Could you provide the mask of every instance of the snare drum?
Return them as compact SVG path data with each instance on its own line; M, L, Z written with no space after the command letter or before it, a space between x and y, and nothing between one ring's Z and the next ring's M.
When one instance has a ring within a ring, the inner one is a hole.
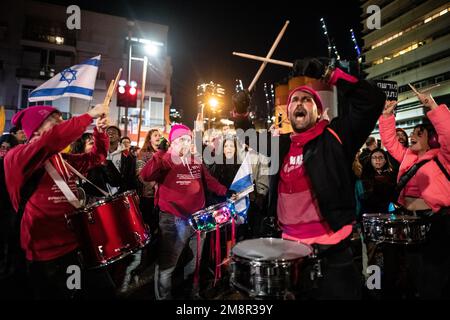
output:
M82 260L82 264L88 268L96 268L105 266L123 258L148 244L150 240L150 235L148 226L144 224L138 205L139 200L135 191L128 191L97 202L65 217L69 228L75 232L80 243L80 249Z
M234 203L230 201L226 201L206 208L202 210L196 212L189 218L189 222L192 227L197 231L207 232L215 230L217 226L222 227L230 223L232 219L236 214Z
M302 264L313 252L312 248L308 245L293 241L275 238L261 238L257 239L246 240L238 243L231 249L231 276L230 281L232 286L243 292L251 298L275 298L286 299L293 296L298 287L300 280L300 268Z
M416 244L424 242L426 239L427 234L430 228L430 223L424 219L416 216L398 215L377 213L375 214L363 214L363 227L364 235L367 240L381 243L404 244Z

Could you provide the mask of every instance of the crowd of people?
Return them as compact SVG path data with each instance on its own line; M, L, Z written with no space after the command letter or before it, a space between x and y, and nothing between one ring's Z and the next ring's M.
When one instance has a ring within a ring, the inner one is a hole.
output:
M291 91L287 103L287 114L294 132L279 135L275 130L259 133L260 137L276 141L278 149L265 151L236 136L224 134L210 146L222 161L211 164L202 163L202 151L193 149L194 132L186 125L174 124L168 136L156 129L148 131L142 148L137 150L119 128L108 123L108 106L98 105L85 114L64 121L57 109L47 106L30 107L17 113L12 120L13 130L1 137L1 183L2 213L0 217L0 254L2 274L25 278L35 298L80 299L115 297L118 276L123 279L124 268L111 267L84 271L82 290L73 291L66 286L67 266L78 265L79 240L67 228L65 215L76 210L52 178L48 167L55 169L84 207L105 197L99 189L113 195L134 190L140 198L139 205L144 221L149 227L152 238L158 245L141 249L138 270L144 270L151 262L148 257L155 251L156 261L154 294L157 299L174 299L175 286L189 286L188 298L200 297L199 269L208 257L209 234L195 232L188 220L192 214L213 204L236 198L236 192L230 188L244 158L251 158L254 191L250 195L250 203L245 223L238 226L237 241L270 235L310 245L317 259L310 259L302 267L299 297L307 299L361 299L365 269L356 267L352 239L358 230L368 251L375 250L364 238L361 226L364 213L389 213L418 216L430 222L429 238L424 243L402 253L419 268L407 272L414 281L414 296L422 298L443 298L447 292L450 274L450 132L446 124L450 123L450 113L446 105L438 105L430 95L417 92L417 97L428 111L426 121L414 128L409 138L403 129L395 128L395 101L387 101L383 92L371 81L356 78L317 59L302 59L294 63L295 74L323 80L336 88L350 106L348 113L330 120L319 94L309 86L301 86ZM254 129L248 114L249 92L241 91L233 97L235 129ZM398 250L386 245L382 250L384 255L386 289L397 276L399 260L392 258ZM96 187L66 169L67 162L90 180ZM379 120L381 142L369 136ZM279 160L274 175L268 172L275 151ZM181 263L183 284L175 282L175 272ZM222 258L230 254L230 242L224 241ZM94 119L98 119L93 132L85 132ZM229 239L229 230L223 228L224 238Z

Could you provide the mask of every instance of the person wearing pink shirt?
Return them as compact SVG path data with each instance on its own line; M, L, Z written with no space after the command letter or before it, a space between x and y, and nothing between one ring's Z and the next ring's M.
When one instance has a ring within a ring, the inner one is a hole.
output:
M428 120L414 128L410 136L410 146L406 147L400 143L396 137L395 118L393 112L397 102L386 102L385 109L379 119L380 133L383 145L385 145L388 151L400 164L398 176L398 182L415 165L422 164L400 192L398 202L402 207L402 213L420 216L430 222L430 229L427 235L427 241L419 248L420 258L418 262L417 286L420 298L442 298L450 283L450 170L450 111L445 104L438 105L430 94L423 94L415 91L420 101L428 112L426 116Z

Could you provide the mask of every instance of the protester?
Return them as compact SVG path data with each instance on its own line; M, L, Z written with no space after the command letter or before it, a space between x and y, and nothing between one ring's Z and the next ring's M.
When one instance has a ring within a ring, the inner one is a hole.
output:
M160 144L159 149L141 171L141 176L144 181L155 181L159 184L156 196L156 202L160 210L159 223L161 235L158 260L155 272L155 293L157 299L170 299L172 295L172 276L183 249L191 250L193 258L189 261L184 271L184 276L187 277L193 273L196 266L199 267L199 261L195 258L201 256L203 241L197 244L198 240L202 240L204 235L197 234L202 239L197 239L194 231L188 223L188 219L192 213L204 208L205 202L205 188L221 196L226 194L227 189L208 173L206 168L199 159L195 159L190 153L192 140L192 134L189 128L184 125L173 125L169 135L170 147L166 152L167 144L166 140ZM192 295L197 295L199 290L197 281L194 281Z
M400 164L398 176L399 185L403 180L408 182L402 184L398 201L403 208L402 213L420 216L431 224L426 243L421 246L420 250L421 256L417 275L419 296L424 299L437 298L442 298L449 285L450 273L450 214L450 150L450 133L448 124L450 123L450 112L445 104L438 105L430 94L424 94L417 92L416 95L427 111L426 115L429 121L415 127L410 136L410 147L406 147L398 141L395 126L395 117L393 113L396 105L396 101L387 101L382 115L379 119L380 134L383 143L389 152ZM405 176L410 178L405 180Z
M104 131L107 125L107 118L101 118L109 109L103 105L97 105L85 114L63 121L59 110L49 106L40 106L30 107L19 112L12 119L13 125L22 127L27 137L28 143L17 146L8 152L4 160L7 186L13 207L22 218L21 229L21 244L27 256L29 275L37 299L67 299L79 297L100 298L111 297L113 290L112 284L107 274L100 270L96 271L83 270L81 290L70 290L66 284L68 266L79 265L77 250L80 245L75 234L67 226L65 215L76 210L45 170L52 166L76 195L76 176L69 171L65 165L64 160L80 171L84 171L102 162L106 156L108 139ZM94 146L90 153L76 155L59 152L79 137L91 123L94 117L98 117L94 132Z

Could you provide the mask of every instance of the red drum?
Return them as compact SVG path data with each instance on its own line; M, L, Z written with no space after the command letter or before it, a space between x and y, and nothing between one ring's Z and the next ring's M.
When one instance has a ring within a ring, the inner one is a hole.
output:
M106 198L66 216L67 223L70 229L75 232L80 243L82 262L87 268L96 268L108 265L125 257L148 244L150 240L150 234L148 226L144 224L138 205L139 200L135 191L129 191L116 195L110 198Z

